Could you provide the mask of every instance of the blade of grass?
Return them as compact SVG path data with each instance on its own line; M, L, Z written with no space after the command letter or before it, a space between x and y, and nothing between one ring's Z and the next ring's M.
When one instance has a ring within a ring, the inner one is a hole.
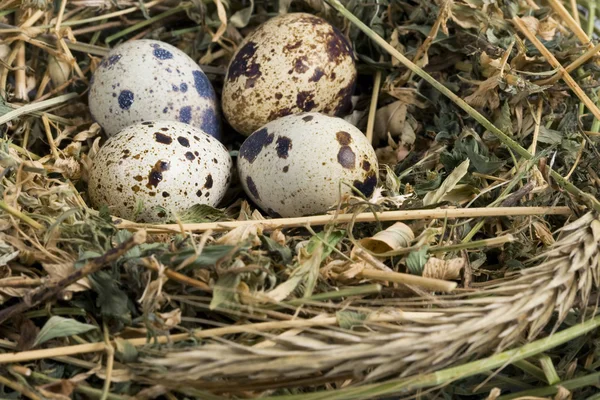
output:
M518 368L541 381L546 382L546 376L543 370L530 362L526 360L519 360L521 361L514 362L513 365Z
M561 381L555 368L551 358L546 355L540 357L539 361L541 365L545 375L548 385L555 385Z
M600 383L600 372L591 374L553 385L542 388L534 389L511 394L499 397L497 400L508 400L520 398L548 396L558 393L559 387L562 387L568 390L573 390L589 386L598 386Z
M188 3L164 12L149 19L141 22L110 36L105 39L105 44L109 46L109 43L113 41L154 23L177 13L184 11L189 8L194 4Z
M26 105L0 116L0 125L5 124L23 115L37 111L43 110L69 101L77 97L79 95L76 93L70 93L64 95L58 96L54 98L39 102Z

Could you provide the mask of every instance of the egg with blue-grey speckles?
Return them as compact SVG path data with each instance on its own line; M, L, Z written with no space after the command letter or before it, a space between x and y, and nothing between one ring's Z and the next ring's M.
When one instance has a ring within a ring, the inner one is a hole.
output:
M221 201L231 180L232 161L228 151L217 139L200 130L187 124L173 121L155 121L131 125L108 139L93 159L93 164L89 175L88 190L89 198L95 207L107 205L112 215L122 218L142 222L162 222L172 218L174 213L180 213L197 204L204 204L215 206Z
M209 80L196 62L182 51L171 45L161 41L143 39L124 43L111 50L102 60L93 75L89 93L89 106L92 116L102 127L109 137L130 125L146 121L167 120L182 122L197 127L215 137L220 138L221 127L216 94Z
M351 46L342 33L324 19L305 13L291 13L272 18L258 27L244 39L230 61L224 83L222 97L222 107L224 115L232 127L244 135L248 135L268 122L283 116L305 112L319 112L334 116L341 116L351 108L351 97L354 89L357 73Z
M324 213L333 206L345 195L351 194L355 188L368 198L373 194L378 178L378 164L375 151L363 133L351 124L340 118L328 116L321 113L304 113L283 117L270 122L249 136L241 146L237 162L240 180L247 194L256 204L270 215L276 217L296 217Z

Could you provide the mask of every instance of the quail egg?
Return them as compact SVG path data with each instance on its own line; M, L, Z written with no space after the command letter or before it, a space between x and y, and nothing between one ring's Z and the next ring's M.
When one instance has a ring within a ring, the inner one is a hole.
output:
M177 121L194 126L215 137L220 138L220 120L218 114L218 103L215 92L209 80L197 63L182 51L164 42L144 39L124 43L111 50L104 58L93 75L89 93L89 106L92 116L102 127L109 137L130 125L144 121L165 120Z
M319 112L330 115L340 116L349 110L357 73L350 44L340 31L323 19L306 13L292 13L275 17L262 24L243 41L230 61L224 83L222 98L222 109L227 120L233 128L244 135L248 135L268 122L283 116L305 112Z
M268 123L248 137L239 150L238 165L241 182L247 194L254 202L271 216L295 217L323 213L338 202L341 196L350 193L354 187L368 197L372 195L377 183L378 163L374 149L364 135L355 127L341 118L328 116L321 113L304 113L282 117Z
M183 123L172 121L156 121L139 123L128 127L108 139L95 156L89 177L89 196L94 206L108 205L113 216L143 222L160 222L170 218L172 212L179 213L197 204L217 205L223 198L231 178L232 161L227 150L217 139L198 129Z

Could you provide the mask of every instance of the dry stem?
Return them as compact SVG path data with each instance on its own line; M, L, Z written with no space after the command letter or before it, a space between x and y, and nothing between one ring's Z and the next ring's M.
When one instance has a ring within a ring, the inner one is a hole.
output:
M488 208L443 209L421 210L391 211L372 213L325 215L291 218L280 218L261 220L231 221L208 223L200 223L182 224L186 232L199 232L209 230L220 231L234 229L241 226L260 225L265 229L270 229L325 225L332 223L367 222L386 221L421 220L446 218L450 219L459 218L486 217L511 216L552 215L569 215L572 211L567 207L492 207ZM179 224L162 225L140 224L116 220L115 223L119 228L132 230L145 229L150 233L159 233L182 232Z
M559 69L560 76L573 91L598 120L600 120L600 110L596 105L585 93L549 50L545 48L543 44L539 41L535 35L531 33L523 21L518 17L514 17L513 22L519 29L544 57L549 64L554 68Z
M580 25L571 15L561 2L557 0L548 0L548 2L553 9L561 18L565 22L569 28L576 36L580 42L588 47L592 47L590 40L585 32ZM579 19L576 8L574 11Z
M363 278L382 281L398 283L416 286L433 291L446 292L451 292L457 287L457 283L438 279L422 277L420 276L403 273L393 272L389 272L381 270L381 265L386 265L361 249L357 249L356 255L368 263L379 269L377 270L366 270L361 271L360 276Z

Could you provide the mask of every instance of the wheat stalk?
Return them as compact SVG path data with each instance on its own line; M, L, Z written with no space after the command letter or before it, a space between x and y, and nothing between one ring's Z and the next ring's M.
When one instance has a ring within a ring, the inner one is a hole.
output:
M577 303L586 304L594 287L599 287L600 259L600 219L589 213L560 230L562 237L544 254L536 258L544 261L500 283L486 287L483 291L438 299L438 314L432 315L429 308L428 319L412 319L399 325L379 324L368 325L371 332L368 336L352 330L338 331L325 328L290 331L258 332L247 337L246 346L238 338L235 343L222 339L214 339L201 346L165 350L160 356L144 357L141 366L133 367L140 379L155 382L170 386L185 383L197 388L220 386L227 391L235 391L238 386L258 384L264 388L275 387L318 376L331 378L352 377L358 382L368 382L396 376L404 377L436 370L465 359L501 351L515 345L520 339L534 339L556 314L555 330Z

